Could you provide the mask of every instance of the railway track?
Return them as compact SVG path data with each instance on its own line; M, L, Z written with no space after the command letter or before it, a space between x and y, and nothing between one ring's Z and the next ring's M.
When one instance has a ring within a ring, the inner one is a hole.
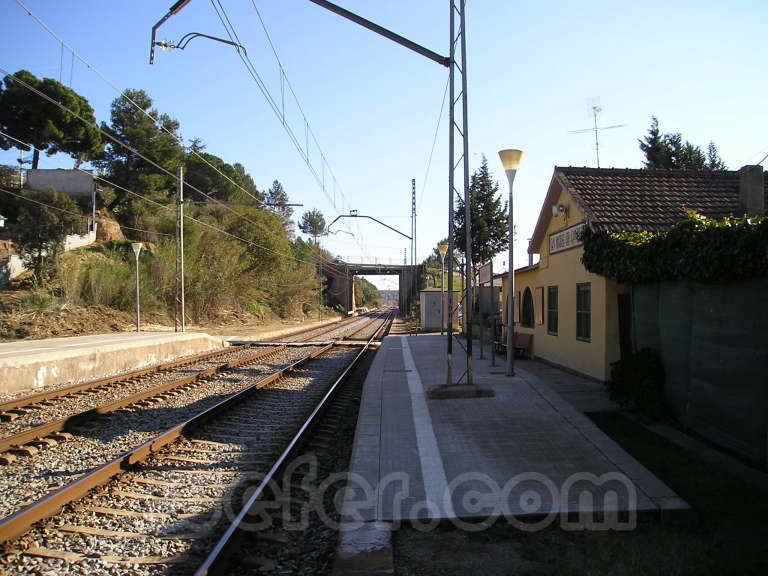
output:
M212 376L221 371L236 368L283 350L284 346L255 352L248 346L238 346L162 364L114 376L107 377L6 402L0 405L0 464L8 464L14 460L16 454L27 454L69 438L68 429L90 419L142 402L150 402L165 395L182 392L200 380ZM340 338L369 329L376 320L355 318L356 322L341 326L321 327L319 334L325 334L327 338ZM296 334L300 343L318 337L318 328Z
M246 345L230 347L187 357L105 377L56 388L50 388L38 394L21 396L0 401L0 423L10 422L50 407L53 403L71 398L82 399L91 395L106 393L107 396L126 389L132 384L154 375L173 371L209 360L215 360L228 357L249 346ZM283 336L286 342L307 342L318 333L327 333L333 330L344 330L347 324L361 320L357 317L343 320L326 325L292 332ZM280 339L278 337L264 341L270 342ZM91 396L90 400L97 402L99 400ZM0 427L0 437L5 436Z
M266 378L285 367L324 348L319 346L304 348L279 348L266 355L262 351L239 361L237 366L219 366L183 379L192 381L134 403L122 401L117 409L108 406L76 415L69 425L65 419L46 424L42 428L67 426L66 438L43 444L50 436L16 451L17 456L0 469L0 492L4 495L0 505L0 515L12 514L19 510L31 499L42 497L51 491L79 478L90 468L96 467L152 439L158 434L188 419L197 413L246 388L255 380ZM39 428L22 434L28 437L39 432ZM159 388L169 388L167 383Z
M352 450L363 384L372 356L367 356L350 380L345 382L315 426L311 435L292 458L292 465L282 473L278 484L281 488L278 494L268 493L259 512L259 526L252 520L254 530L244 532L239 542L233 545L232 556L224 573L241 574L265 572L284 575L331 574L338 540L337 527L341 520L339 509Z
M361 316L344 319L327 325L312 328L308 330L280 337L272 340L279 342L296 342L296 343L322 340L326 341L338 339L342 339L371 325L380 317L377 313L371 315Z
M48 407L52 402L69 398L81 398L86 395L117 389L145 377L170 371L208 360L230 355L247 346L230 347L203 354L188 357L135 370L84 382L64 387L47 390L38 394L20 397L0 403L0 422L8 422L13 421L30 413Z
M153 437L90 470L81 461L82 476L68 479L62 487L41 497L34 495L21 508L0 520L0 539L5 543L0 569L30 573L156 573L205 571L219 562L254 502L293 452L302 444L322 412L320 405L327 405L343 380L377 334L386 328L386 320L375 322L375 333L360 347L321 346L282 348L280 354L301 352L301 357L277 370L233 376L229 375L249 370L240 369L215 379L218 388L225 384L221 380L241 380L240 390L206 396L207 402L193 401L196 413ZM145 422L156 419L147 416L147 406L138 404L116 413L131 415ZM22 459L35 469L36 456ZM22 460L0 469L4 473ZM59 447L41 453L55 454Z
M212 377L223 371L230 370L270 357L284 350L285 346L257 349L242 345L229 352L218 353L214 356L205 355L198 363L185 363L183 367L172 370L150 372L142 377L133 377L127 381L120 381L81 390L77 393L64 394L43 402L36 400L17 412L18 417L6 422L0 422L0 462L7 464L15 459L14 454L29 454L68 437L67 431L97 417L106 415L131 406L160 401L189 390L202 380Z

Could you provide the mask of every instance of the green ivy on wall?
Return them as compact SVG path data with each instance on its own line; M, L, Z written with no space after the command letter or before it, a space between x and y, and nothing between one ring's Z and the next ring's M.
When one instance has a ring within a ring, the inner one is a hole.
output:
M661 233L640 232L620 233L596 232L585 226L581 236L584 246L582 263L588 271L614 279L621 283L646 283L679 280L702 282L728 282L768 276L768 218L727 218L720 220L709 219L689 210L686 218L667 232Z

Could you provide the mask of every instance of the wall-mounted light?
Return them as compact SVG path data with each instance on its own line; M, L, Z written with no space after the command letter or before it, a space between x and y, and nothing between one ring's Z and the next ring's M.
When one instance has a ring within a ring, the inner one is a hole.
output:
M563 204L557 204L552 206L552 213L553 217L557 217L561 215L568 214L568 206L567 206Z

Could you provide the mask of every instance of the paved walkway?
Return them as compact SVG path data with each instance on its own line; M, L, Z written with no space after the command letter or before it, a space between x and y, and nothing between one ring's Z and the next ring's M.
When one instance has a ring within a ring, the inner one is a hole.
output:
M595 426L583 412L617 408L605 396L601 384L536 362L517 361L515 377L506 377L504 359L497 357L497 366L491 368L489 353L480 361L478 345L473 360L475 383L494 392L492 397L431 399L428 391L445 383L445 337L438 335L387 336L377 354L364 385L342 519L342 531L334 568L334 576L395 573L390 532L402 522L412 522L426 530L440 522L450 522L462 529L474 531L501 517L523 531L542 529L557 522L562 529L633 529L639 512L665 515L690 509L684 501ZM465 371L466 357L458 342L454 347L454 373L457 378Z
M543 381L562 398L583 413L612 411L619 410L620 406L609 398L604 383L585 376L582 376L543 362L523 359L516 359L516 366L522 370L521 374L529 373ZM505 360L501 358L501 362L505 364ZM497 355L497 364L500 357Z
M491 369L489 359L474 358L475 382L494 391L494 397L430 400L426 391L445 382L445 339L439 335L393 336L384 341L365 383L351 468L357 482L355 497L347 501L359 518L368 521L386 521L473 518L496 516L537 517L591 512L634 511L664 512L688 508L685 502L601 431L592 422L542 379L548 374L528 363L518 363L516 377L505 377L503 362ZM554 385L566 396L587 398L580 386L596 398L596 383L575 376L576 390L568 390L568 378L561 375ZM465 370L463 349L454 345L455 375L460 375Z

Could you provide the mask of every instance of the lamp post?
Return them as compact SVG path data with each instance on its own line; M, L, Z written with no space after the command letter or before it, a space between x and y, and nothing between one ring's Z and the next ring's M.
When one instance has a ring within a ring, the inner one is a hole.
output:
M448 245L444 244L440 244L438 247L438 251L440 255L441 259L441 302L440 306L441 322L441 335L445 334L444 333L444 266L445 256L448 249Z
M142 249L143 244L140 242L131 243L132 248L135 255L136 263L136 329L137 333L140 332L140 305L139 282L139 255Z
M500 150L499 155L509 182L509 197L508 204L509 208L508 219L509 234L508 275L509 275L507 304L508 308L507 315L507 363L506 376L514 376L514 280L513 247L514 230L513 215L513 182L523 156L523 151L514 149Z

